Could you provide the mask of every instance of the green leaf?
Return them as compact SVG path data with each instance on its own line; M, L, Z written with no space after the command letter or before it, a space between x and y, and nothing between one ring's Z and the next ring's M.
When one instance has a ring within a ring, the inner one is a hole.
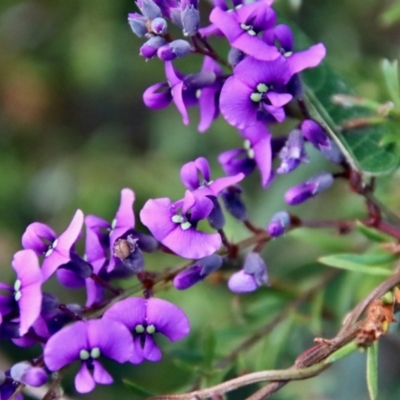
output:
M380 19L381 23L387 27L388 27L400 20L400 2L396 1L390 6L380 15Z
M357 229L366 237L371 240L375 242L383 243L384 242L392 242L393 240L394 239L389 236L384 234L376 229L369 227L368 227L361 222L362 221L357 221L356 224Z
M381 66L386 85L388 91L391 99L394 103L396 107L400 107L400 92L399 83L398 68L398 64L397 60L391 61L384 59L381 64Z
M367 348L367 358L366 377L369 396L370 400L374 400L377 398L378 390L378 342L374 342L371 346Z
M358 119L365 119L377 117L372 111L361 107L343 107L332 103L331 99L333 95L342 94L354 95L354 93L334 71L333 71L324 60L318 67L306 70L301 74L305 87L305 101L310 111L311 117L320 123L329 133L339 146L348 161L354 169L367 175L380 175L391 171L398 165L398 158L391 146L381 146L382 138L388 134L388 129L385 124L373 124L365 127L343 132L339 129L343 122ZM298 50L310 47L310 40L300 30L291 23L295 36Z
M149 397L154 396L154 394L138 385L134 382L131 381L127 379L122 379L123 383L129 388L132 393L141 398L145 398Z
M329 266L343 269L362 273L371 275L390 276L393 272L383 267L389 266L397 259L393 254L384 254L365 254L361 255L355 254L338 254L322 257L318 259L319 262Z
M216 343L216 339L214 331L210 327L206 330L203 341L204 361L204 366L207 370L212 368L212 366L215 356Z
M324 362L328 364L333 363L351 354L356 350L358 349L358 345L353 341L348 343L330 355Z

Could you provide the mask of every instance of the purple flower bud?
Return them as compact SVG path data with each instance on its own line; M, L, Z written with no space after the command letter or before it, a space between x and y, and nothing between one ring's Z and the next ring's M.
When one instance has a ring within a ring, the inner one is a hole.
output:
M160 8L154 1L150 0L142 0L141 3L142 3L140 8L143 14L143 15L152 20L163 15Z
M301 162L308 162L309 160L306 152L304 146L304 141L302 133L300 130L295 129L290 133L285 145L280 152L279 157L283 160L280 166L276 171L281 174L285 174L290 172L297 168Z
M199 28L200 16L199 12L195 6L193 5L187 5L184 9L182 5L183 10L181 14L182 23L184 36L193 36L197 33Z
M167 31L167 23L165 19L159 17L152 20L151 24L151 28L154 33L160 35L164 35Z
M234 67L238 64L244 59L245 55L242 51L234 47L231 47L228 54L228 63L233 67Z
M330 139L320 125L316 122L312 120L308 119L309 120L304 120L301 126L301 129L305 138L311 142L315 148L321 152L327 159L335 163L341 163L344 159L342 154L335 142Z
M121 238L117 240L114 244L114 248L113 255L121 260L125 267L134 273L142 272L144 268L144 261L142 253L139 247L139 239L135 238L130 234L126 239Z
M254 291L259 287L264 285L268 285L268 277L265 263L258 253L250 252L246 257L243 269L236 273L231 276L228 282L228 286L231 291L235 293L246 293Z
M269 234L273 237L277 237L282 235L290 224L291 220L290 216L286 211L282 211L273 215L267 229Z
M288 204L293 205L299 204L313 197L319 193L329 188L333 184L334 180L333 176L329 173L323 172L294 187L288 190L285 194L285 200Z
M211 273L215 271L221 267L223 261L221 256L216 254L209 256L205 257L197 261L188 268L176 275L173 282L175 287L179 290L183 290L187 289L195 284L200 281L204 279Z
M35 387L39 387L43 385L47 382L47 375L45 371L41 368L32 366L28 361L24 361L16 364L11 367L10 371L10 375L12 379L21 383Z
M164 61L171 61L177 58L183 57L184 56L191 52L191 47L190 43L182 39L178 39L163 46L158 49L157 54L160 59Z
M130 13L132 14L128 14L128 22L131 28L132 32L138 36L138 37L142 37L146 35L148 31L146 24L146 18L145 18L140 15L136 13Z
M141 46L140 51L140 55L146 58L147 59L149 59L153 57L157 54L157 50L161 47L167 43L165 39L159 36L155 36L153 37L152 37Z
M245 221L248 217L246 207L241 196L242 190L239 186L235 185L236 186L230 186L221 192L221 197L224 203L226 210L234 217L240 221Z

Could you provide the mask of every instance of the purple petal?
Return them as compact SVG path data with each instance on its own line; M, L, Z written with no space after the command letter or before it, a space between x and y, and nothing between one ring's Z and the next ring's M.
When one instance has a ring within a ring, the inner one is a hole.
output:
M195 164L197 168L200 172L201 174L207 182L210 181L211 177L211 173L210 166L206 158L202 157L200 157L195 160Z
M181 257L191 259L198 259L213 254L219 250L222 244L220 234L210 234L190 229L183 231L179 225L161 242L168 248Z
M107 385L113 383L113 379L111 376L97 360L94 360L93 363L94 369L93 373L93 377L95 382L100 384Z
M197 198L195 203L191 210L191 218L190 216L191 221L195 222L200 221L208 217L213 209L214 205L212 201L208 198L203 196L198 198Z
M39 265L39 261L36 253L32 250L22 250L15 253L13 259L12 266L16 273L23 286L36 285L40 285L42 282L42 276Z
M113 305L107 310L105 312L103 318L108 320L109 319L120 322L126 326L130 331L134 330L137 325L144 324L146 321L146 300L142 298L128 298L118 302Z
M166 62L165 63L165 72L167 80L171 88L172 88L183 81L184 75L180 73L177 69L175 69L172 62L168 61Z
M172 99L171 89L167 82L158 83L153 85L146 89L143 95L143 100L146 106L153 109L159 109L167 107L171 103ZM161 88L164 91L158 92Z
M64 269L58 269L56 272L57 279L63 286L74 289L77 289L82 287L85 286L85 279L77 275L77 274L70 270Z
M97 347L100 348L101 354L106 356L120 363L128 361L133 353L133 344L132 337L127 327L122 323L108 319L102 319L98 320L91 320L87 321L87 331L88 345L90 349Z
M147 302L147 320L148 324L153 324L156 328L157 332L161 332L173 342L181 339L188 335L190 328L190 323L185 313L177 306L165 300L154 298L150 298Z
M77 392L82 393L87 393L93 390L95 386L95 382L92 376L87 367L86 363L82 363L81 367L79 371L75 377L75 381L74 381Z
M115 226L110 237L110 242L112 247L114 241L125 233L130 229L133 229L135 225L135 216L133 210L133 204L135 200L135 196L134 192L130 189L124 188L121 192L121 198L119 207L115 217Z
M31 326L32 326L40 314L41 308L42 299L42 295L40 285L42 284L38 284L30 285L21 289L21 296L18 301L18 305L20 313L20 335L22 336L26 334Z
M99 302L100 302L103 297L104 293L104 288L89 278L89 279L84 280L86 281L86 293L87 299L85 305L87 307L89 307Z
M213 182L209 187L213 193L214 193L216 197L221 191L230 186L234 185L244 179L245 175L242 173L240 173L233 176L226 177L222 177L215 180Z
M143 350L141 342L141 338L142 337L138 336L134 338L134 348L132 356L129 361L133 364L140 364L144 359Z
M235 8L235 12L237 17L240 22L246 23L250 22L256 31L266 30L270 28L275 24L276 20L276 14L274 10L270 7L273 1L269 0L267 1L259 1L245 4L241 7Z
M44 224L38 222L34 222L27 227L22 237L22 246L26 249L33 249L36 253L41 254L45 253L48 248L48 245L44 243L41 238L43 238L52 243L55 240L56 236L55 232L48 226Z
M310 47L309 49L300 52L296 52L291 55L287 59L290 65L291 75L302 71L307 68L317 67L320 63L326 54L326 50L323 44L319 43Z
M258 287L258 286L253 276L246 274L242 269L231 276L228 282L228 286L231 291L235 293L246 293L255 291Z
M148 334L146 334L145 339L145 341L143 349L143 354L144 358L148 360L153 362L157 362L161 360L162 356L162 354L160 350L154 340L152 336Z
M253 91L254 90L233 75L223 85L220 97L220 109L222 114L229 124L241 129L254 124L257 122L257 112L258 104L251 101L250 97Z
M274 34L280 43L282 47L286 52L292 50L294 45L294 41L293 34L291 30L287 25L281 24L276 26L273 30Z
M214 23L217 28L221 30L228 39L231 42L239 37L244 32L236 18L236 17L233 13L227 12L218 7L215 7L210 14L209 20Z
M243 31L243 33L236 39L230 42L232 46L255 58L259 60L265 61L269 61L274 60L281 56L278 50L275 46L270 46L257 36L250 36L247 32Z
M183 92L184 84L185 83L181 82L172 87L171 91L173 99L174 102L178 110L182 116L184 125L188 125L189 123L189 118L186 106L183 97Z
M166 198L161 198L157 199L150 199L146 202L144 206L140 212L140 220L150 231L157 240L161 241L167 236L176 228L176 224L172 222L171 218L174 214L173 204L170 199Z
M213 121L218 117L219 111L217 96L217 94L220 90L221 85L220 84L214 85L201 89L200 97L199 99L200 119L198 127L198 131L202 133L206 131L210 126Z
M285 93L268 92L266 96L270 101L273 106L277 107L281 107L285 105L291 101L293 97L291 94Z
M197 172L197 168L195 162L189 162L185 164L181 168L180 172L180 176L182 181L186 188L190 190L194 190L198 188L200 184Z
M254 158L259 170L261 174L262 181L262 185L264 188L270 183L272 170L272 160L271 139L271 135L268 135L263 139L259 141L253 145L254 154Z
M263 105L264 109L269 113L279 122L283 122L285 119L286 115L284 109L281 107L277 107L273 106Z
M74 361L79 359L79 354L82 349L86 349L88 346L86 331L86 322L79 321L63 328L52 336L50 338L46 344L44 350L44 361L49 370L56 371Z

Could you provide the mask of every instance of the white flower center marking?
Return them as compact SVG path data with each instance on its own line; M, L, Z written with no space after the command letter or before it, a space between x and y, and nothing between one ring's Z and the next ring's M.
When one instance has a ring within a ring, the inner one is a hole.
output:
M97 347L96 347L92 349L90 353L91 358L96 359L100 357L101 353L99 348Z
M84 361L89 359L90 355L90 353L86 350L81 350L79 353L79 358Z
M140 333L139 334L144 332L145 330L144 326L140 324L138 325L136 325L135 330L136 333Z
M151 335L155 333L156 331L156 330L155 326L151 324L152 325L147 326L146 331L147 333Z
M58 238L48 247L50 248L46 251L45 256L46 257L50 255L56 247L58 243Z

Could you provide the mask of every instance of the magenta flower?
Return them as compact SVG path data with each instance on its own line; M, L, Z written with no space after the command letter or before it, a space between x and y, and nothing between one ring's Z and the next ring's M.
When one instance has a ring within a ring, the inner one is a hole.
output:
M103 367L98 360L101 355L112 359L120 363L124 363L131 359L133 351L133 344L131 335L127 328L122 324L115 321L102 319L98 320L79 321L62 329L50 338L44 348L44 361L48 369L52 371L57 371L63 367L77 360L81 360L81 367L75 378L75 388L80 393L86 393L92 391L96 383L108 385L112 383L113 379Z
M280 54L277 48L273 45L268 44L257 34L263 31L272 28L276 20L276 15L274 11L270 6L273 1L267 0L262 0L247 4L241 4L231 11L226 11L220 7L215 7L210 14L210 20L227 38L232 47L236 48L251 56L261 60L268 61L278 58Z
M146 202L140 213L141 222L148 228L155 238L172 251L182 257L192 259L198 259L212 254L219 250L222 244L220 235L216 233L214 235L196 230L198 222L208 217L212 211L214 206L212 201L206 197L196 198L190 191L186 191L185 198L174 203L170 199L166 198L151 199Z
M190 329L189 321L185 314L179 307L167 301L156 298L145 299L141 298L128 298L113 305L104 313L103 320L113 320L123 324L133 333L134 350L129 362L136 364L141 363L144 359L155 362L162 358L162 354L153 337L157 333L161 333L173 342L182 339L189 333Z
M56 271L59 266L67 263L71 260L70 251L73 246L79 237L83 223L84 216L81 210L77 210L68 228L58 237L50 227L44 224L37 222L30 224L26 229L22 237L22 244L25 249L31 249L35 251L37 255L44 255L44 258L41 269L44 281L48 279Z

